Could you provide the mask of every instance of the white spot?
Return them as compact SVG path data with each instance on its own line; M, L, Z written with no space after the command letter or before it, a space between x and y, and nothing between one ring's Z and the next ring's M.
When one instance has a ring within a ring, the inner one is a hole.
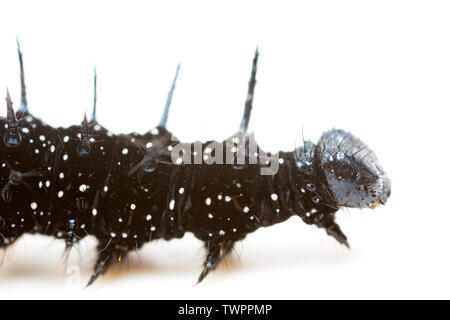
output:
M41 182L40 180L38 185L40 189L44 186L43 185L42 180Z
M208 197L205 201L206 205L209 206L210 206L212 202L211 198Z
M64 193L63 191L59 191L58 193L58 197L61 198L63 197Z
M70 140L69 136L65 136L63 140L65 144L66 143L69 141L69 138Z
M122 233L122 238L126 239L128 236L128 234L126 233Z
M136 209L136 205L135 204L131 204L130 206L131 210L135 210Z
M156 227L155 226L151 226L150 230L153 232L156 231Z
M44 135L40 135L39 138L41 142L44 142L46 138L45 137Z
M225 202L227 202L227 203L231 201L233 199L229 196L226 196L225 198Z
M246 206L247 207L244 207L243 211L245 212L243 213L248 213L250 210L250 208Z
M34 154L39 154L39 150L37 149L36 148L34 152L36 153Z
M223 230L220 230L219 233L220 236L223 236L227 233Z
M30 207L34 210L38 209L36 208L38 207L36 202L32 202L30 205Z
M55 147L53 144L50 148L51 153L54 153L56 148Z
M279 159L279 164L284 164L285 160L282 158Z
M169 205L169 209L172 210L174 210L175 204L175 200L171 200Z
M48 179L45 183L45 185L46 187L50 187L51 184L49 180Z
M235 228L232 229L233 232L237 232L237 229Z
M63 155L63 159L65 162L68 158L68 155L66 154Z
M274 193L274 194L271 195L271 199L274 201L277 201L278 199L278 195Z
M64 179L64 174L62 171L59 175L60 180L61 179Z
M23 128L22 131L26 134L28 134L30 132L28 128Z
M85 192L87 190L87 186L85 184L81 184L79 188L80 192Z
M98 212L97 213L97 209L93 208L92 211L92 215L95 216L96 216Z
M149 221L153 218L152 217L151 215L147 215L146 218L147 221Z
M180 188L179 190L179 194L184 194L185 190L184 188Z
M153 146L152 142L148 142L146 145L146 148L151 148Z
M109 188L107 187L109 186L105 186L104 188L104 192L107 192Z
M210 213L209 212L208 217L209 219L213 219L213 215Z
M151 131L152 134L155 135L159 135L159 131L158 128L153 128Z
M122 154L124 155L128 154L128 150L129 149L125 148L122 150Z
M116 236L116 234L114 233L112 233L110 234L112 238L115 238Z

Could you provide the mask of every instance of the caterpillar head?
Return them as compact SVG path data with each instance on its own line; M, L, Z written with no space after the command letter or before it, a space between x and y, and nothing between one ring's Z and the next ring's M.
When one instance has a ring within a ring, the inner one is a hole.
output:
M377 159L373 151L369 149L367 145L350 133L340 130L333 129L323 134L315 148L314 156L315 167L325 179L327 183L327 188L338 207L365 208L374 208L381 204L385 204L391 193L391 187L390 182L386 174L379 164Z

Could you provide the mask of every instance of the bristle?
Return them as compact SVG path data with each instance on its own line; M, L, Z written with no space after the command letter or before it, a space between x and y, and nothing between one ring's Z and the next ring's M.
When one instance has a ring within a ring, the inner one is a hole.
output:
M255 84L256 86L256 80L257 64L259 55L259 51L258 46L255 51L252 67L251 75L249 83L247 96L246 98L244 114L242 120L241 124L240 129L241 132L245 132L247 131L251 113L253 103Z
M18 108L18 112L24 113L29 112L27 100L24 73L23 59L19 41L17 38L17 45L18 55L20 67L20 71L21 91L21 104L19 110Z
M9 90L7 89L6 103L7 107L7 123L8 125L7 130L3 137L3 141L6 146L12 148L18 147L22 140L21 134L20 136L18 125L13 107L13 103L10 96Z
M97 108L97 76L96 67L94 67L94 92L93 109L91 117L91 122L96 122L97 120L96 110Z
M178 64L176 71L175 76L173 80L172 85L167 98L165 107L164 112L161 119L159 126L165 128L167 124L168 116L175 88L177 79L178 77L180 66L180 64Z
M85 156L89 155L91 151L91 147L89 129L89 121L88 123L86 112L85 112L83 120L81 123L81 127L80 134L81 136L80 141L77 147L77 151L80 156Z

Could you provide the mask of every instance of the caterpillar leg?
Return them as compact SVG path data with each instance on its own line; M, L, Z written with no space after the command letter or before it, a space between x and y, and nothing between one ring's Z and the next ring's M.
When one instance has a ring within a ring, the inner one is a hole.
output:
M118 247L113 246L108 242L100 242L97 248L99 250L93 273L86 287L92 285L98 278L100 276L106 273L111 266L115 261L120 261L126 256L128 251L124 249L123 250L116 248Z
M206 246L207 251L207 255L204 264L204 268L198 279L197 284L201 282L211 271L214 271L223 259L225 257L230 253L234 245L234 241L230 240L226 240L218 243L208 243Z
M334 216L331 216L330 218L320 222L318 225L320 228L324 228L327 234L332 237L341 244L347 247L348 248L350 248L349 244L348 244L346 235L343 233L340 227L334 220Z
M346 235L342 232L339 226L335 223L334 223L326 229L327 234L332 237L336 239L339 243L347 247L347 248L351 248L350 247L348 243Z
M244 113L241 124L240 129L241 132L246 132L249 124L253 101L255 85L256 85L256 79L257 65L259 53L259 51L257 47L256 49L253 61L251 75L249 83L248 91L245 104L245 108Z

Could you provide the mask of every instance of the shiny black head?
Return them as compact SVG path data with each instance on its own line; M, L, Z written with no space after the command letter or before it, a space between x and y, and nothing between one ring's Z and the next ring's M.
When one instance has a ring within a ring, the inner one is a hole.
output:
M318 170L325 179L328 190L338 207L365 208L373 208L380 204L385 204L391 193L391 188L390 181L385 173L379 164L374 152L369 149L367 145L351 134L341 130L333 129L323 134L315 148L314 156L315 170Z

